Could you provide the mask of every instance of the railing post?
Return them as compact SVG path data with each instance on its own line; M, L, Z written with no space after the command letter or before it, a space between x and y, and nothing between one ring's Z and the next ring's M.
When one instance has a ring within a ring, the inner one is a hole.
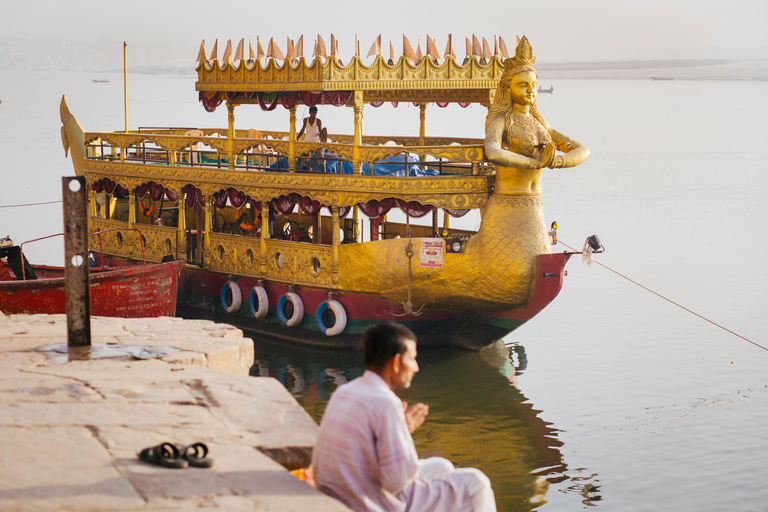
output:
M364 104L363 99L363 91L354 91L353 105L354 113L354 126L353 149L353 169L355 174L362 174L361 150L363 133L363 108Z
M261 259L261 264L260 271L262 274L266 274L268 269L267 262L267 245L266 241L269 237L270 224L269 213L269 202L261 202L261 235L260 239Z
M228 151L228 169L235 169L234 140L235 136L234 123L234 113L235 105L227 101L228 121L228 139L227 143Z
M339 206L332 206L333 233L332 260L332 282L336 285L339 281L339 257L340 235Z
M178 194L177 205L177 240L176 257L178 258L180 253L185 255L185 260L187 260L186 255L187 240L186 235L186 202L185 202L183 190L174 190Z
M136 213L136 193L134 189L129 192L129 213L128 222L129 226L128 227L132 229L134 224L136 223L137 216Z
M88 253L87 206L86 183L84 177L63 177L63 209L65 228L65 296L67 319L68 347L74 347L91 346L89 276Z
M288 168L289 172L293 172L297 169L296 146L295 144L296 140L296 103L294 106L290 108L289 115L289 136L288 159Z
M205 233L203 238L204 242L203 253L203 261L206 262L208 261L208 254L211 248L211 244L210 235L212 227L213 203L212 205L213 197L206 197L204 212L205 210Z
M360 223L359 209L358 205L354 205L353 210L353 233L354 243L360 242L360 226L359 221Z

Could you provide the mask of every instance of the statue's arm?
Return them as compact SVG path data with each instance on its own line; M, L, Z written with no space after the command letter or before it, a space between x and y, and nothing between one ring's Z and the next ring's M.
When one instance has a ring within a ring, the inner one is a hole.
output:
M557 149L565 154L559 155L554 159L550 165L551 168L558 168L573 167L581 164L589 157L590 153L586 147L577 141L571 139L555 130L548 125L547 129Z
M494 164L498 166L528 169L537 169L542 167L541 163L537 160L526 156L503 149L501 143L505 127L505 125L503 117L497 117L491 121L486 132L486 136L484 146L487 159Z

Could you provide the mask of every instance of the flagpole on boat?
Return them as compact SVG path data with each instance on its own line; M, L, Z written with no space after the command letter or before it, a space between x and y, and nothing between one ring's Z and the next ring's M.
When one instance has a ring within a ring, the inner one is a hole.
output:
M127 122L127 44L124 40L123 49L124 73L124 111L125 127L124 131L127 132L128 125Z

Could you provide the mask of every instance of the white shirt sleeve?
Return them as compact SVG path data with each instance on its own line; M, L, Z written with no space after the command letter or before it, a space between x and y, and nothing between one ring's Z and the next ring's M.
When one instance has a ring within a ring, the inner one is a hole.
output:
M412 437L406 423L402 403L393 394L393 399L386 404L386 410L382 411L381 422L374 428L376 458L378 459L381 487L394 495L415 478L418 467L418 458Z

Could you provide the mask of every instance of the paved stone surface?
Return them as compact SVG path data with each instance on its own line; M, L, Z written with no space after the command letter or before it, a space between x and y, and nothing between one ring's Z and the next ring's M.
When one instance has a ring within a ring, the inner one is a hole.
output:
M248 377L253 358L253 342L232 326L173 318L141 319L92 318L92 355L98 359L69 355L66 347L66 317L62 315L0 315L0 511L76 511L150 511L208 509L273 511L341 511L349 509L293 477L286 469L308 465L318 426L276 379ZM138 461L138 451L167 441L182 447L200 441L208 445L215 468L168 469Z

